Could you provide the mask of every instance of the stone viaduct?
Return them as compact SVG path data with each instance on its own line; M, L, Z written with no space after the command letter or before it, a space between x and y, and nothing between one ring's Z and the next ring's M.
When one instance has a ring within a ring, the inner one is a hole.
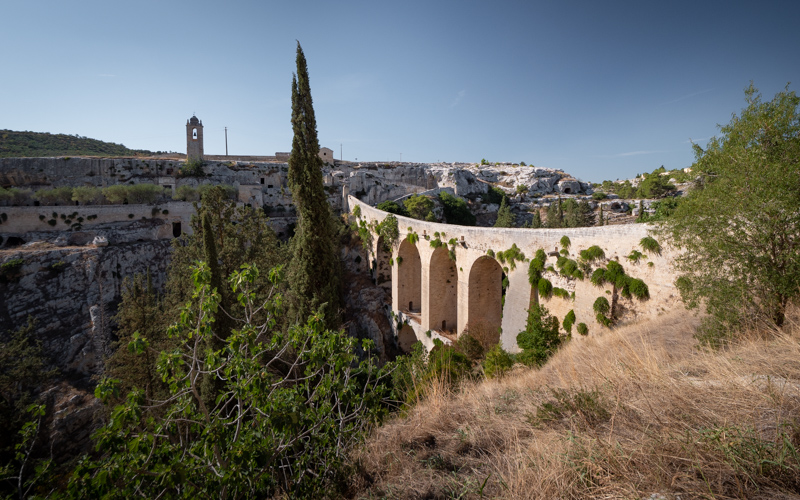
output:
M396 215L400 236L388 252L380 236L374 235L371 245L371 266L376 280L391 290L391 307L400 346L407 350L417 339L430 349L434 338L453 338L466 330L480 328L495 332L501 328L500 340L506 350L517 351L516 335L525 328L529 304L539 294L528 281L528 261L540 248L549 253L558 252L560 239L567 235L571 241L568 257L576 260L579 251L598 244L605 252L606 258L620 261L628 275L646 281L651 297L646 301L619 298L621 318L625 322L656 316L678 304L679 295L673 283L675 278L670 263L670 253L666 248L661 255L651 255L635 264L624 258L635 249L641 250L640 241L651 229L645 224L618 225L580 228L538 229L472 227L427 222ZM570 291L570 298L554 297L540 300L561 321L570 310L574 311L577 323L586 322L591 336L604 328L596 322L592 304L601 295L610 298L611 286L594 287L587 276L582 280L564 277L550 270L543 275L555 286ZM368 224L381 222L388 214L350 196L346 199L351 213L359 206L359 220ZM510 249L514 243L527 258L512 265L507 261L503 263L489 255ZM435 248L430 242L438 238L443 244ZM419 238L414 244L407 236L413 233ZM549 256L546 265L555 264L556 257Z

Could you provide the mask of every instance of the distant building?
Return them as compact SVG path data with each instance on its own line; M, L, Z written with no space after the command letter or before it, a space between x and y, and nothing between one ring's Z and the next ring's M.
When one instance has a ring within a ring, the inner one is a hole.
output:
M325 147L321 147L319 153L320 158L322 159L324 164L334 164L333 150L329 148Z

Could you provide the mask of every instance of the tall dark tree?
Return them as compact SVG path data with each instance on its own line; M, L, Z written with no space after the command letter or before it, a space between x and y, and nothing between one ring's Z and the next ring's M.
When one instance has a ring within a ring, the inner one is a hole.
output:
M305 56L298 41L296 61L297 72L292 81L292 119L293 133L292 150L289 162L288 181L298 218L294 236L291 243L292 259L289 266L288 279L290 292L289 313L291 322L305 323L307 317L322 308L326 325L330 328L336 328L340 322L339 304L340 266L331 211L324 191L322 173L323 162L320 157L316 123Z
M515 227L516 220L515 216L508 205L507 197L503 197L500 207L498 211L498 216L495 223L494 227Z

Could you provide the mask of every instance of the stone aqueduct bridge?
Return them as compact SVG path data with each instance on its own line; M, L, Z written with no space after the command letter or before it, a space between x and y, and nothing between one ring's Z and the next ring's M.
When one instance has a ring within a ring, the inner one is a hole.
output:
M506 350L517 351L516 335L525 328L530 301L536 292L528 282L528 261L517 262L514 269L486 253L504 251L516 244L529 260L539 248L549 252L560 249L559 240L566 235L571 239L569 257L576 260L579 251L598 244L605 252L606 258L618 260L630 276L644 280L649 285L650 299L646 301L619 298L621 320L629 321L656 316L679 304L679 295L675 287L669 252L665 251L661 256L650 255L635 265L624 258L634 249L640 249L639 240L648 235L649 225L639 224L579 228L537 229L471 227L427 222L397 215L400 237L388 253L378 235L373 236L371 259L376 279L387 287L391 286L392 310L397 318L398 340L402 348L407 349L418 339L430 349L434 338L441 338L441 333L459 334L470 328L501 329L501 342ZM598 288L592 285L587 276L584 280L568 279L547 271L544 275L555 286L575 293L574 298L554 297L540 300L561 321L571 309L576 314L576 323L587 323L591 335L601 332L603 328L596 322L593 304L597 297L604 296L610 300L611 287ZM360 206L360 220L381 222L388 214L349 196L347 200L351 211ZM434 249L430 244L435 232L440 233L443 246ZM452 237L456 240L454 261L450 258L447 243ZM410 243L405 237L412 232L420 237L416 244ZM509 280L504 293L502 284L504 273ZM546 265L555 265L555 257L549 256Z

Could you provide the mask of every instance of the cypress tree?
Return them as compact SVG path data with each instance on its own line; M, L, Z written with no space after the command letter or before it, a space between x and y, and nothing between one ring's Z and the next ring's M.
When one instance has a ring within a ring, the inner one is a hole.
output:
M501 204L498 211L498 216L494 225L494 227L515 227L516 217L511 211L508 205L507 201L507 197L504 196L502 199Z
M604 223L604 218L603 207L604 206L600 205L599 218L599 226L603 226L605 222Z
M324 191L322 173L323 164L320 157L316 123L305 56L298 41L296 61L297 72L292 81L292 120L293 132L292 149L289 161L288 182L298 217L294 236L291 242L292 259L289 266L288 279L290 292L289 315L290 321L304 323L309 316L321 309L328 327L335 328L339 325L339 296L340 268L331 211Z

